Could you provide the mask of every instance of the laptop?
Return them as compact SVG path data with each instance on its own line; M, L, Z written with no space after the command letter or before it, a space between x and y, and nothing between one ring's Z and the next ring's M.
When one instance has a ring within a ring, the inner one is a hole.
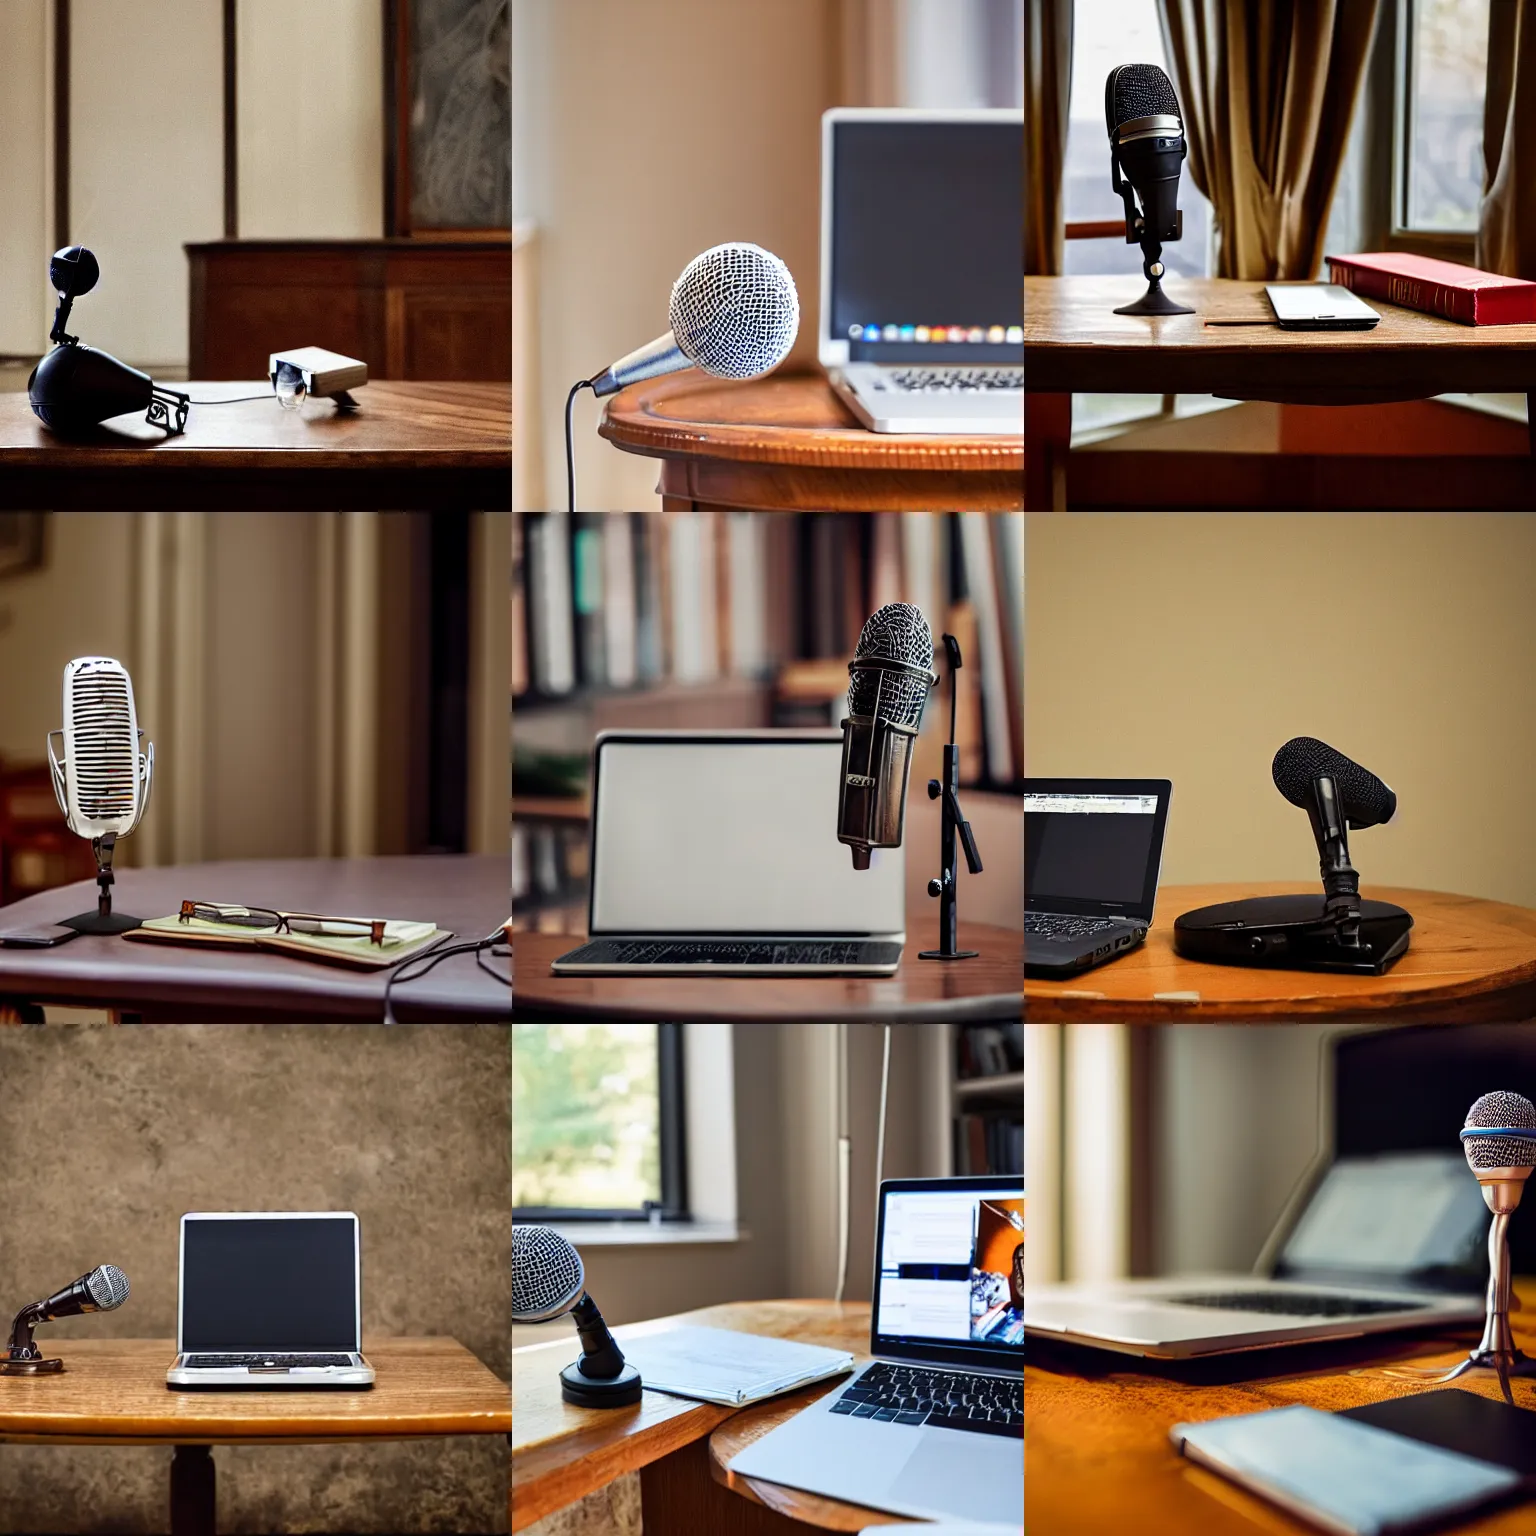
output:
M1305 1196L1282 1217L1254 1273L1068 1284L1031 1284L1025 1303L1025 1329L1034 1337L1051 1337L1132 1355L1179 1359L1398 1330L1438 1327L1481 1320L1488 1272L1485 1246L1490 1215L1460 1151L1422 1151L1333 1160Z
M732 1459L732 1472L882 1510L923 1518L1020 1524L1023 1520L1024 1206L1022 1175L887 1181L880 1183L870 1343L873 1362Z
M1023 113L1019 110L946 111L836 108L823 115L822 166L821 285L818 356L836 390L860 421L877 433L1023 435Z
M1169 780L1026 778L1024 783L1025 859L1025 974L1048 979L1070 977L1121 956L1144 941L1153 915L1171 787Z
M360 1353L360 1238L358 1217L352 1212L196 1212L181 1218L176 1357L166 1375L171 1387L366 1387L374 1383L375 1371Z
M843 736L836 729L789 731L613 731L600 734L594 747L587 943L555 960L553 974L890 975L897 969L906 935L903 849L874 849L869 870L857 872L836 833Z

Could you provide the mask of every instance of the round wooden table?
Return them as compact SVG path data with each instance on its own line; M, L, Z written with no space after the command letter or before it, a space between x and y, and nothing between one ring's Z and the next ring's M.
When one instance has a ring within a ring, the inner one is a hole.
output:
M747 382L724 381L693 370L640 383L616 395L607 405L599 433L621 450L662 460L659 488L665 510L954 510L1009 511L1023 509L1024 441L1022 411L1017 436L971 437L879 434L866 430L837 396L824 374L778 374Z
M1173 925L1177 915L1198 907L1249 896L1317 889L1288 883L1171 886L1160 891L1147 941L1122 959L1063 981L1025 978L1024 1009L1028 1021L1141 1023L1282 1021L1519 1022L1536 1016L1536 911L1475 897L1409 889L1369 887L1362 895L1399 904L1415 918L1408 952L1381 977L1219 965L1185 959L1173 953Z

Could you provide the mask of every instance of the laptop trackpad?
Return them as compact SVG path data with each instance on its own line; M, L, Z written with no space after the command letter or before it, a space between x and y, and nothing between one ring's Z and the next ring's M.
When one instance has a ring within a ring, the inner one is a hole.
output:
M1010 1458L1000 1453L1000 1447L1014 1442L950 1429L930 1429L889 1490L891 1501L941 1509L957 1518L998 1521L1022 1516L1023 1440L1018 1442L1017 1475L1012 1487L998 1473Z

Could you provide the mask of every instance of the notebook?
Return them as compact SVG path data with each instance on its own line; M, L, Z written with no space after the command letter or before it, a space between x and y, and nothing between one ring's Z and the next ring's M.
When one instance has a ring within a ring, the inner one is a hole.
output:
M639 1370L645 1388L732 1407L749 1404L853 1369L851 1353L730 1330L687 1326L619 1341L627 1360Z
M285 952L304 958L366 969L381 969L393 966L453 936L429 922L388 920L382 945L375 945L368 936L298 933L252 933L250 928L193 918L184 921L177 915L148 919L140 927L126 932L122 937L142 941L181 944L207 944Z

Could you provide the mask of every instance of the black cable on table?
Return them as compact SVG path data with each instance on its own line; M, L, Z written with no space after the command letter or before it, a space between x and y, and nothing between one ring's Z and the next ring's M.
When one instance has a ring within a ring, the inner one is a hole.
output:
M573 385L567 398L565 410L565 438L568 486L568 511L575 513L575 483L573 445L572 410L575 398L581 389L589 387L594 381L590 379L581 381Z
M477 966L498 981L512 987L511 973L504 975L484 963L483 954L486 950L498 956L505 953L510 960L511 953L505 929L499 927L481 939L429 949L402 962L390 972L385 985L383 1022L388 1025L397 1023L392 1011L390 994L394 985L412 982L425 976L443 960L461 954L475 954ZM420 970L411 975L404 974L417 962L424 962Z

